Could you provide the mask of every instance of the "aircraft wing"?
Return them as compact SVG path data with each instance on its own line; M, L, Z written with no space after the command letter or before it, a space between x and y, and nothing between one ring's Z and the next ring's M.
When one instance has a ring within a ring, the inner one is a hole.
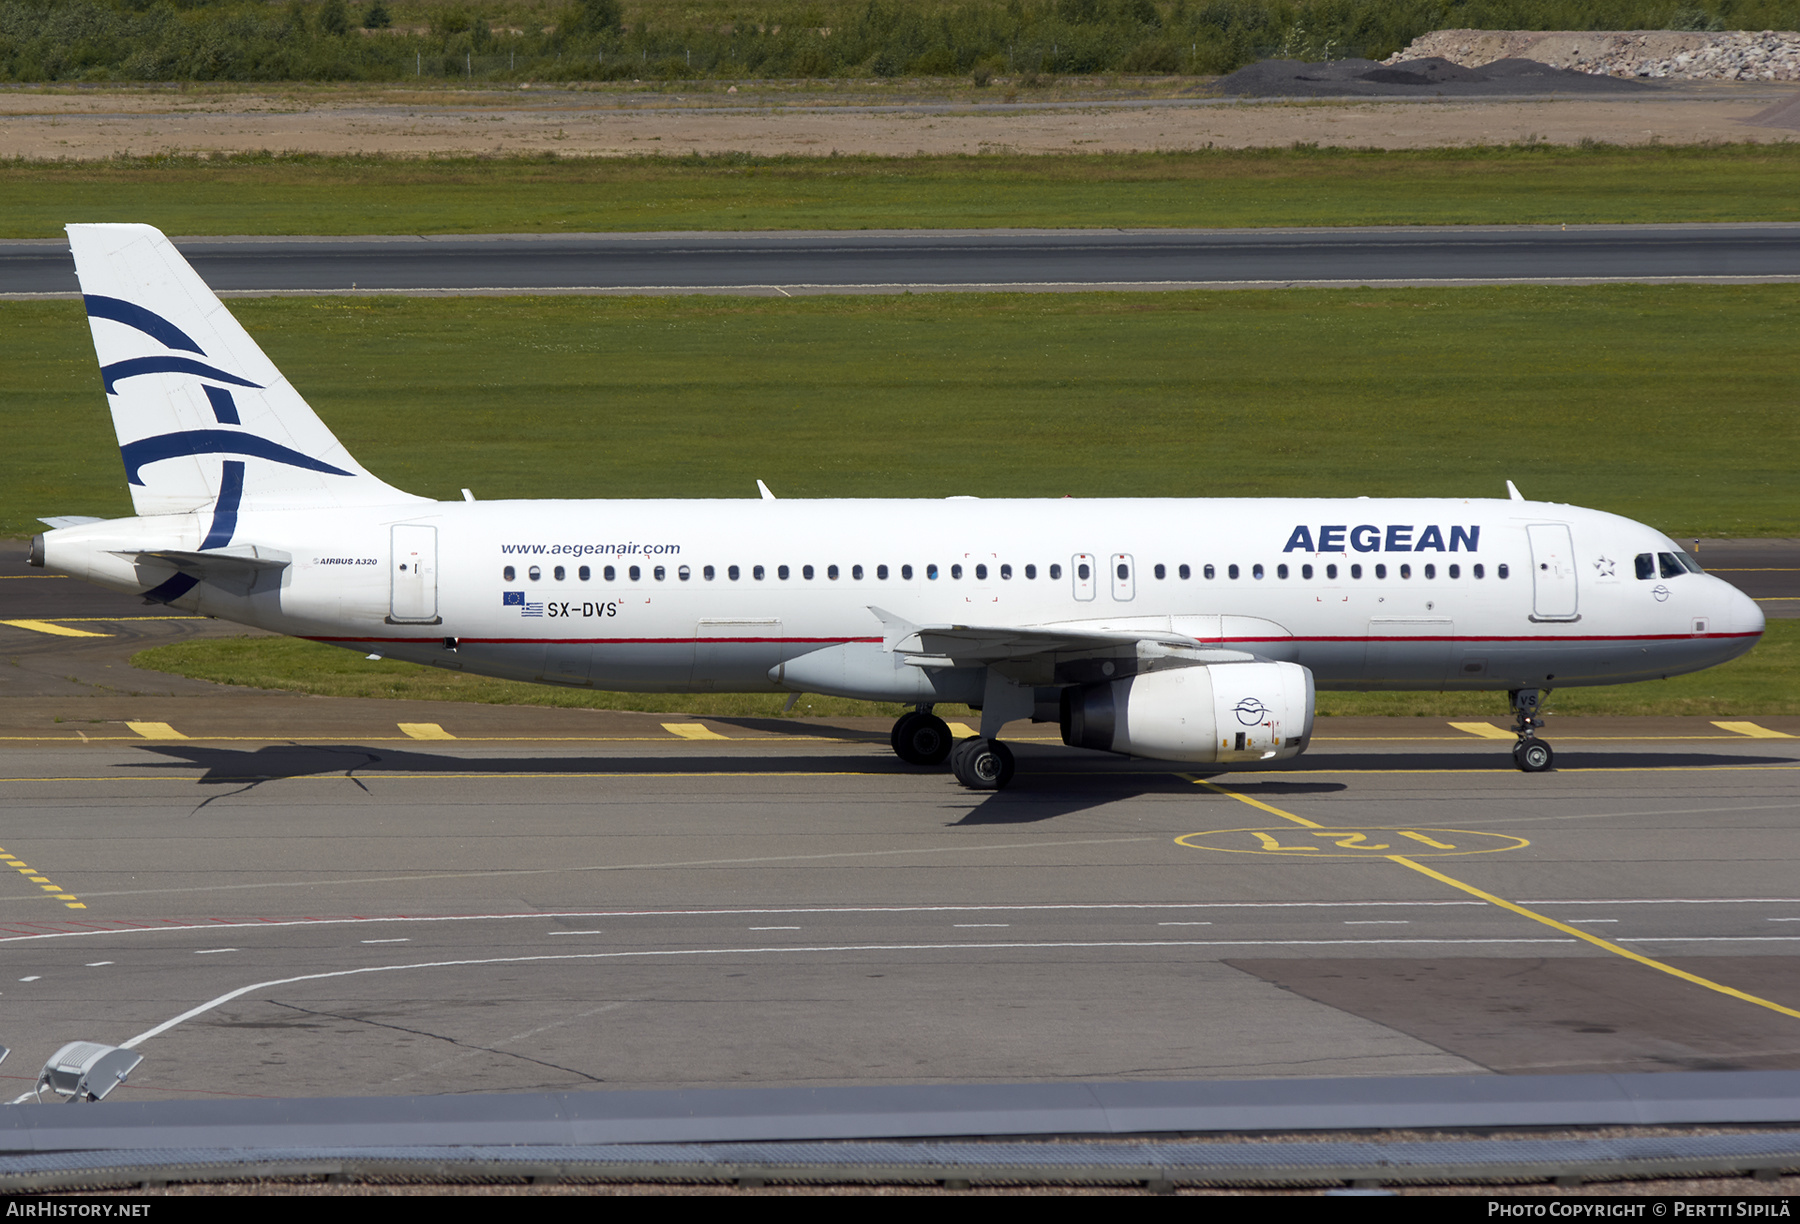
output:
M1013 673L1067 673L1069 665L1089 660L1167 660L1163 665L1248 661L1260 655L1219 643L1221 617L1173 618L1198 624L1176 626L1168 616L1111 622L1068 623L1027 626L956 624L916 625L886 610L870 607L884 625L884 650L902 654L908 664L923 667L960 667L988 665ZM1257 622L1286 639L1287 632L1269 622Z

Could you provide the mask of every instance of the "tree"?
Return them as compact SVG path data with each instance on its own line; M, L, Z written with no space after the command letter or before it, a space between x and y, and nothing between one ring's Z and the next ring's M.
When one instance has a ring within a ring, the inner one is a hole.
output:
M390 14L381 0L372 0L364 19L363 26L368 29L382 29L389 28L392 23Z
M349 17L345 0L325 0L321 6L318 19L321 32L331 35L344 35L349 27Z
M580 28L597 33L611 34L619 31L622 25L622 6L619 0L580 0Z

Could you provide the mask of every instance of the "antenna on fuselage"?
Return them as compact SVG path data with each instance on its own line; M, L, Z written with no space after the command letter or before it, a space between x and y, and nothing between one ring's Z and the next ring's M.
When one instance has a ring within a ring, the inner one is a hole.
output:
M1511 480L1506 480L1506 487L1511 500L1521 502L1525 500Z
M775 496L761 479L757 479L756 483L762 500L776 500Z

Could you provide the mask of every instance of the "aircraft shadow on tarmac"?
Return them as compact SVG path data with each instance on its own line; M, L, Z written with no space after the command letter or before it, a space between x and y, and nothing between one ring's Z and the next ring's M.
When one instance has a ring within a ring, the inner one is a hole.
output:
M349 743L269 743L255 749L232 749L192 743L158 743L139 750L158 760L143 769L201 769L199 784L216 785L343 774L349 778L374 774L418 774L518 776L537 774L612 774L620 777L723 774L890 774L921 777L928 773L882 753L862 758L794 751L762 756L477 756L455 752L419 752ZM1253 781L1237 770L1197 769L1169 761L1143 761L1020 745L1018 771L1010 788L988 797L988 806L1015 799L1043 810L1060 791L1071 811L1139 793L1193 791L1192 777L1214 779L1263 794L1317 792L1319 784L1276 781L1263 772ZM1504 753L1482 752L1334 752L1301 758L1281 767L1286 777L1349 772L1444 774L1451 772L1513 772ZM1790 764L1787 760L1720 751L1565 751L1551 774L1584 770L1711 769Z

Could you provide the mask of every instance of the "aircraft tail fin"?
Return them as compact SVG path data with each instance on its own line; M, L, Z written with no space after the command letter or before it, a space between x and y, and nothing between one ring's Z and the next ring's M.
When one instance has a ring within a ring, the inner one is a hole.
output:
M214 547L223 520L234 522L240 504L268 508L389 504L424 500L394 489L361 467L164 235L152 226L133 224L76 224L66 226L135 509L139 515L182 513L214 508L214 526L204 547Z

